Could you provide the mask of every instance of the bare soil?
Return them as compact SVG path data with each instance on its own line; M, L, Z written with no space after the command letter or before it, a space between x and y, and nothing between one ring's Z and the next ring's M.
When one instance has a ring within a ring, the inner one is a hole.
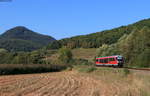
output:
M48 73L38 74L20 75L4 76L0 76L0 96L142 96L142 95L138 93L138 89L135 87L139 87L137 86L133 86L133 85L123 81L123 83L119 80L112 81L106 82L108 81L107 78L105 78L98 76L90 74L79 73L75 71L68 71L64 72ZM140 82L137 81L137 83L141 86L142 86ZM131 94L133 93L129 91L133 91L135 93ZM132 78L132 77L133 76L129 77ZM128 92L130 92L129 93L125 93ZM114 77L109 77L112 78Z

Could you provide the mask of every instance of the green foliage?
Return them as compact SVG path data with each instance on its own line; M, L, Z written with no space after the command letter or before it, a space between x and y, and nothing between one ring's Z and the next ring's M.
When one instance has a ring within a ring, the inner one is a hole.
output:
M9 64L0 64L0 75L4 75L17 74L23 74L34 73L49 72L56 72L66 69L67 67L62 65L58 65L46 64L35 64L37 65L33 64L28 65L26 64L11 64L13 65Z
M130 70L126 68L123 69L123 73L126 77L129 73L130 75Z
M46 36L32 31L24 27L18 26L20 27L16 27L9 30L4 33L0 36L0 48L3 48L9 51L14 52L22 51L26 52L31 51L42 48L43 47L47 45L51 42L55 40L55 39L49 36Z
M150 37L150 28L146 27L144 27L140 29L138 29L135 27L132 32L128 35L126 35L126 34L119 39L118 42L115 43L110 45L104 45L99 48L98 47L98 52L97 56L103 56L116 55L120 54L124 56L125 57L126 65L127 66L145 67L149 67L150 65L149 61L150 53L150 39L149 41Z
M15 39L0 39L0 47L5 49L11 52L19 52L23 51L26 52L36 50L42 47L40 44L32 42L27 40Z
M58 41L54 41L45 47L47 48L45 49L58 49L62 46L61 45Z
M51 55L49 54L54 54L55 52L47 50L41 49L36 51L30 52L20 52L14 53L4 52L0 52L0 75L17 74L35 73L46 72L54 72L63 70L67 68L69 66L65 64L60 64L60 62L52 62L47 60L46 57L49 56Z
M5 49L2 49L1 47L0 52L0 53L4 53L9 52Z
M136 57L135 60L132 61L136 63L135 64L138 66L136 67L150 67L150 61L149 63L150 57L150 49L145 49L144 52L143 52Z
M89 73L94 71L97 70L97 69L93 63L88 61L89 60L81 59L75 59L73 65L74 63L73 68L80 72L82 72Z
M131 25L125 26L120 27L115 29L109 30L104 31L82 36L78 36L70 38L63 39L58 41L55 41L42 49L38 49L40 48L45 45L49 43L49 37L42 36L25 28L19 27L9 30L5 33L1 35L0 40L0 65L3 64L8 64L8 66L4 68L0 69L0 73L2 74L21 73L21 69L23 73L29 73L36 72L36 70L42 70L39 72L44 72L44 70L50 70L45 67L45 63L52 66L49 68L55 69L60 69L60 70L68 67L72 67L72 65L77 66L78 66L79 70L82 71L87 72L91 72L95 70L97 70L88 60L80 59L78 58L82 58L82 54L86 54L87 58L91 56L95 57L91 54L92 55L88 56L89 54L84 53L75 51L79 56L74 59L73 58L72 53L70 49L75 48L98 48L97 51L97 56L101 56L118 55L123 55L125 58L125 66L144 67L150 67L149 56L150 58L150 19L146 20L144 20ZM58 60L50 61L46 58L57 51L50 51L46 49L59 49L58 56L59 54L59 56ZM40 64L44 64L43 67L41 66L37 67L39 68L34 68L34 67ZM124 74L129 74L128 70L124 69ZM24 67L31 65L32 65L32 67ZM10 65L14 65L14 67L10 67ZM21 64L23 64L23 67L20 67ZM35 52L31 50L37 50ZM33 52L27 52L28 50ZM19 64L16 67L15 64ZM87 50L86 50L87 52L91 53ZM62 46L66 46L67 47L62 47Z
M59 40L56 42L52 42L48 47L48 49L52 49L56 48L57 49L63 47L61 46L66 46L68 48L72 48L70 49L75 48L98 48L98 47L103 45L104 44L110 45L111 44L118 42L119 39L125 34L129 34L136 28L138 30L144 27L145 26L146 26L150 28L150 19L145 19L147 20L143 20L131 25L125 26L121 26L121 27L110 30L106 30L101 32L94 33L86 35L71 37L72 38L67 38L60 40Z
M43 59L48 55L52 54L54 54L45 50L41 49L42 50L39 50L31 52L22 52L12 53L4 52L0 52L0 59L1 57L0 61L0 64L49 64L50 62Z
M63 62L65 63L69 63L72 59L72 54L71 50L65 47L64 47L60 49L59 50L59 58L58 59Z

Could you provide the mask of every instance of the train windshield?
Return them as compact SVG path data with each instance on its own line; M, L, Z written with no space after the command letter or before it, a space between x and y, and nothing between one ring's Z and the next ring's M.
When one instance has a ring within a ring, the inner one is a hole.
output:
M123 59L118 59L118 61L123 61Z
M118 62L119 61L123 61L123 57L117 57Z

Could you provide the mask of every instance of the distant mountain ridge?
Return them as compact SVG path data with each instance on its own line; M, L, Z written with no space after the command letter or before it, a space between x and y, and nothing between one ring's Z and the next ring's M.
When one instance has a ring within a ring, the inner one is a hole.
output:
M1 35L0 36L0 48L3 48L9 51L32 51L43 47L56 40L54 38L50 36L44 35L34 32L23 26L18 26L16 27L15 27L5 32Z

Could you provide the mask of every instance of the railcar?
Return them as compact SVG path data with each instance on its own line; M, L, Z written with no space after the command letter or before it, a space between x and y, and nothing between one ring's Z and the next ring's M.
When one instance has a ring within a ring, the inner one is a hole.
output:
M114 55L116 56L112 56L100 57L96 57L96 66L106 66L119 67L123 67L124 63L124 59L123 56L119 55Z

